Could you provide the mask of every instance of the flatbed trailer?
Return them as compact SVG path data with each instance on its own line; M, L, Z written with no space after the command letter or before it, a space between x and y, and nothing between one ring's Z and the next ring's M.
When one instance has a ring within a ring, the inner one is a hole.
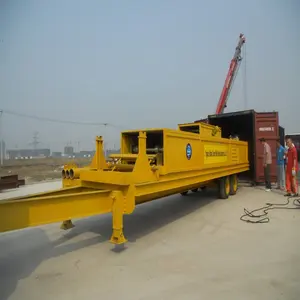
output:
M189 190L196 192L199 188L203 188L213 184L217 184L220 198L226 199L237 192L238 186L238 174L249 170L248 151L248 146L247 142L231 139L221 138L221 131L219 127L203 123L178 124L178 129L150 129L125 131L121 133L121 153L111 155L112 162L106 162L103 151L103 137L96 137L96 151L90 167L79 168L75 165L65 165L62 174L62 188L58 190L0 201L0 232L8 231L57 222L62 222L61 229L69 229L73 227L72 219L108 213L112 213L113 218L111 242L115 244L122 244L127 241L123 233L123 215L132 213L136 205L178 193L186 195Z

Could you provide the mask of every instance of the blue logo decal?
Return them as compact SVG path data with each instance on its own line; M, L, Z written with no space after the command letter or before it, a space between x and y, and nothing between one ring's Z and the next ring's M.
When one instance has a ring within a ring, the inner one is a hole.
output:
M186 156L188 160L190 160L192 156L192 148L190 144L188 143L186 147Z

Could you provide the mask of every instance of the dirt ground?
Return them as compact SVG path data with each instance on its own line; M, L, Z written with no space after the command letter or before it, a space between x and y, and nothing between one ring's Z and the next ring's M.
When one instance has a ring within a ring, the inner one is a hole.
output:
M90 165L92 158L77 158L73 159L65 158L40 158L42 159L18 160L5 160L4 165L0 170L0 176L18 174L20 179L25 179L26 184L28 184L42 181L47 180L57 179L61 178L61 171L64 164L73 163L77 164L80 167Z

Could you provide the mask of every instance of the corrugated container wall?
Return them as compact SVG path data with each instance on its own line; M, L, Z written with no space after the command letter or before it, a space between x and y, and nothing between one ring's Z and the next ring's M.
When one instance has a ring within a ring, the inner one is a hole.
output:
M240 140L248 141L249 147L249 152L250 171L244 174L244 179L252 181L254 183L260 183L264 182L263 157L263 147L259 140L260 138L264 137L270 145L272 153L271 182L277 182L276 161L276 141L279 137L278 112L269 112L259 113L252 110L248 110L246 111L242 111L217 115L212 115L208 116L208 122L213 125L216 125L222 128L222 137L227 138L231 135L237 135Z

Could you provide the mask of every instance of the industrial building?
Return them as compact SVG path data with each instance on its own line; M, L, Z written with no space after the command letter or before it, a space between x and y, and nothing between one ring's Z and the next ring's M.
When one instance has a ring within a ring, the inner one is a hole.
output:
M50 149L46 148L44 149L11 149L6 151L6 153L8 157L8 159L15 159L39 157L49 157L51 152Z
M65 146L64 149L64 155L69 156L73 156L74 154L74 147L70 146Z

